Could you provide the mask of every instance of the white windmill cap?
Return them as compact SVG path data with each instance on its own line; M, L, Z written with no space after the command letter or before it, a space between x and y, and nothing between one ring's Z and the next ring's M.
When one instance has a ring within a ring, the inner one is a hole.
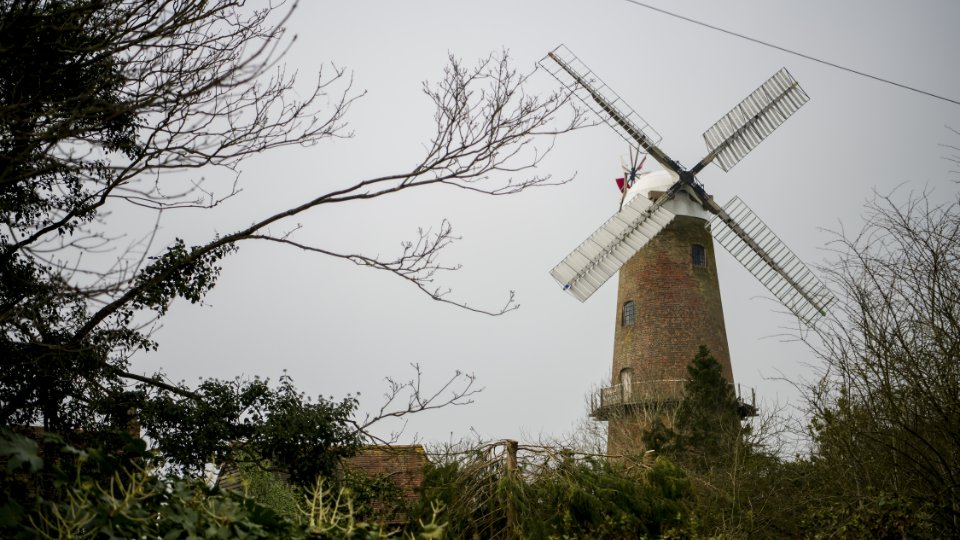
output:
M660 195L665 192L675 183L679 180L679 175L671 171L665 170L657 170L639 175L624 197L624 205L635 196L643 196L654 200ZM677 215L693 216L703 219L708 219L712 216L685 191L681 190L675 197L665 203L664 207Z

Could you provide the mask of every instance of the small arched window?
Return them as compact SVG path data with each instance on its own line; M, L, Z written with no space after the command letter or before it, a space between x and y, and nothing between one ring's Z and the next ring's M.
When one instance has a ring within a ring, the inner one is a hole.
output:
M636 314L635 305L633 301L628 301L623 304L621 321L623 326L631 326L635 323L636 319Z
M695 267L705 267L707 266L705 250L704 246L697 244L693 244L691 247L691 251L692 265Z

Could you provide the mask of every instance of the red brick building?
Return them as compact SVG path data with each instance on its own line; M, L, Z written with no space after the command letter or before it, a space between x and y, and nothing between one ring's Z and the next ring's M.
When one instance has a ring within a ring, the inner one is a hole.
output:
M422 445L396 445L394 446L368 446L361 449L357 455L343 460L343 467L352 471L361 473L372 479L382 478L388 480L398 488L401 502L408 505L415 503L419 497L418 490L422 484L424 468L429 461ZM384 523L389 525L405 522L405 517L397 514L387 502L374 500L371 505L374 515L380 516Z

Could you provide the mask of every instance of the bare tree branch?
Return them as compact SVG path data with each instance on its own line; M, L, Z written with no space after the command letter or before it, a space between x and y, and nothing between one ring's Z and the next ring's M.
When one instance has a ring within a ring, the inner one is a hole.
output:
M458 371L444 383L434 390L428 390L423 387L421 367L415 363L411 365L415 372L415 377L405 381L399 381L389 377L385 379L389 387L383 397L383 403L376 414L367 414L363 421L354 423L355 427L364 437L382 444L391 444L399 440L402 430L392 432L386 440L369 432L375 425L389 419L403 419L414 414L450 406L461 406L473 403L472 397L482 391L482 388L474 388L475 378L472 374L468 374Z
M839 235L833 244L837 260L826 269L837 290L843 292L843 302L807 342L824 364L820 379L810 384L807 392L818 456L838 474L838 493L847 493L851 484L898 492L930 502L948 522L960 516L960 430L957 420L960 415L960 333L960 199L935 205L927 193L905 197L877 196L868 204L865 227L856 235Z

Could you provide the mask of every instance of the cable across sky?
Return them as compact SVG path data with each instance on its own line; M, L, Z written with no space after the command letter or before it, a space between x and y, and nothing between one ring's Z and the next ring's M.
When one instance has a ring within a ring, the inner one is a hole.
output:
M904 84L846 67L799 52L722 28L672 12L635 0L625 0L626 2L701 26L791 54L857 75L931 97L960 106L960 101L939 95Z

